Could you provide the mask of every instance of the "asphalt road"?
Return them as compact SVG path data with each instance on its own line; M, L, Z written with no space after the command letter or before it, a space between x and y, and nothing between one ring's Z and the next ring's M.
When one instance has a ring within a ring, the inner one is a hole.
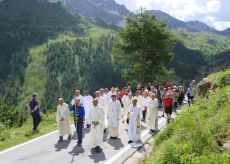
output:
M58 132L56 131L50 133L30 141L12 148L8 149L4 151L0 152L0 163L3 164L66 164L73 163L80 164L103 163L115 163L117 164L122 163L138 149L132 147L127 143L128 137L127 125L121 123L120 134L119 139L114 140L110 140L106 134L104 137L104 141L102 146L103 152L96 154L91 154L91 137L90 130L85 128L84 133L83 143L82 147L77 147L77 138L75 133L73 139L69 142L65 137L63 142L57 144L58 136ZM152 137L146 128L146 124L142 122L142 143ZM159 129L166 125L166 118L159 118ZM163 113L159 110L159 116ZM72 131L74 131L75 127L72 127Z

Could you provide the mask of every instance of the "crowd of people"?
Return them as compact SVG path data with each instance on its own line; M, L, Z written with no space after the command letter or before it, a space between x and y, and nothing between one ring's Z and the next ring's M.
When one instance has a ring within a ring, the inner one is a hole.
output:
M186 87L184 84L178 85L174 82L169 84L159 85L148 84L145 88L142 84L138 84L134 93L130 86L124 88L120 90L118 88L112 87L110 91L108 88L102 88L95 92L95 97L93 97L87 89L82 96L80 90L75 91L73 98L69 105L65 102L63 98L59 98L58 101L56 120L58 125L59 135L58 143L63 141L63 136L68 135L68 139L72 139L72 134L70 124L70 114L73 113L74 122L78 139L77 144L78 146L82 146L83 138L83 128L91 128L91 132L93 149L96 153L102 151L101 146L103 139L104 133L108 132L110 139L114 140L118 138L120 131L119 127L122 122L128 129L129 144L141 142L141 121L146 123L150 133L154 134L158 132L158 111L161 107L163 111L162 117L167 117L167 123L170 123L172 119L171 116L173 112L177 113L177 109L182 106L186 95L187 96L189 105L193 102L195 91L194 86L195 82L194 80ZM29 109L30 109L34 124L33 131L37 131L37 128L41 120L37 98L37 94L34 93L29 104Z

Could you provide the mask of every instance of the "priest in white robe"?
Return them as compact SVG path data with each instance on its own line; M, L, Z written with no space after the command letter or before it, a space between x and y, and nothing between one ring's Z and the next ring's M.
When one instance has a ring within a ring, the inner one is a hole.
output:
M108 105L108 121L109 131L109 135L111 139L117 139L117 138L119 134L119 126L122 113L121 109L121 105L119 101L116 99L116 95L114 94L111 95L112 100Z
M134 99L137 99L137 105L141 110L143 106L143 100L144 102L143 97L140 91L136 91L136 96L134 96Z
M74 105L76 97L77 98L81 99L80 100L81 105L80 103L80 105L84 107L84 98L81 94L80 90L76 90L74 94L74 97L71 102L71 105Z
M131 108L133 103L132 102L133 98L132 93L129 92L127 96L126 95L122 97L126 97L122 100L124 100L123 105L124 103L123 112L123 118L126 122L128 115L128 113L130 109Z
M59 105L57 107L56 121L57 121L59 133L59 138L58 142L62 142L63 141L63 137L64 135L68 135L68 139L71 139L72 133L71 134L70 119L70 113L68 105L65 103L63 98L59 98L58 103L59 101Z
M132 107L131 107L128 115L129 119L129 123L128 132L129 139L128 143L136 142L140 140L141 136L141 126L140 113L141 109L137 106L137 100L135 99L133 99L132 103Z
M158 128L158 101L155 94L152 93L150 97L151 98L148 103L147 119L147 123L148 127L152 133L153 133L157 132Z
M95 94L96 94L96 98L94 98L98 100L98 106L99 106L104 110L105 118L105 122L104 120L105 124L105 130L108 126L107 115L107 107L104 99L101 95L100 91L96 91Z
M95 152L100 152L101 150L101 148L100 147L103 141L104 122L105 116L104 111L102 107L98 106L98 100L96 99L93 100L93 105L91 109L89 114L88 121L92 124L91 126L91 130L92 144L94 148L93 148Z
M148 100L149 102L148 90L146 90L143 92L142 103L142 121L144 121L145 123L146 119L146 113L148 109Z
M87 125L86 124L87 128L90 128L90 125L88 121L88 117L90 110L92 106L93 98L90 94L88 90L85 91L84 102L85 116L85 118Z

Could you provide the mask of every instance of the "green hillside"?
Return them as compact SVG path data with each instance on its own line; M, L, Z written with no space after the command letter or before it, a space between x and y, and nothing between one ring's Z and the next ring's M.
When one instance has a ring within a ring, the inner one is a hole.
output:
M25 79L24 74L25 74L25 70L29 61L28 57L29 52L29 48L41 44L51 38L55 38L58 34L63 33L73 33L77 34L82 35L87 27L83 23L80 16L72 15L65 10L60 4L53 4L46 2L39 2L35 0L25 0L21 1L13 0L4 0L0 5L0 21L1 23L0 30L0 94L4 97L9 100L14 104L17 104L17 98L19 94L20 89L23 84Z
M222 72L215 73L208 76L212 83L215 88L209 95L209 99L206 100L202 98L196 98L196 102L193 106L184 108L182 113L168 126L161 132L155 137L154 147L152 151L152 156L144 160L143 163L149 164L152 163L175 163L173 164L182 163L197 163L201 164L205 163L228 164L230 161L229 153L230 155L230 150L225 147L226 144L230 142L230 133L229 129L230 125L230 115L229 111L230 101L230 69Z
M173 32L176 37L189 49L195 50L199 51L204 54L204 57L208 58L219 54L228 50L230 50L230 36L226 36L218 35L210 33L202 32L190 32L176 31L174 30Z
M87 89L94 91L99 88L105 86L109 87L120 84L115 83L112 78L122 81L120 73L114 70L117 67L113 64L113 60L111 55L112 43L112 36L109 31L96 27L92 27L83 38L69 35L61 35L56 39L50 40L45 44L30 49L30 56L31 60L26 70L25 78L25 82L23 86L19 102L20 102L19 108L23 109L23 108L33 92L38 92L38 93L43 105L47 104L50 107L54 106L58 97L65 97L67 101L71 100L74 89L78 88L82 90Z

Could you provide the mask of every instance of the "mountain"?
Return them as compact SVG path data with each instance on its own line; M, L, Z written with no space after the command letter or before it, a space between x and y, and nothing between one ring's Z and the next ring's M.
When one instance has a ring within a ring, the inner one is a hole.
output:
M55 1L59 1L66 7L72 11L80 14L86 16L99 20L103 21L109 24L113 24L119 26L123 25L124 23L125 17L133 14L132 12L127 9L124 5L121 5L117 3L113 0L48 0L55 2ZM198 21L191 21L185 22L177 19L166 13L159 10L147 10L148 13L155 15L158 20L165 20L167 24L170 29L184 30L190 32L205 32L212 33L220 35L226 35L230 36L230 30L228 29L223 31L219 31L209 26L202 22Z
M156 16L156 17L158 20L162 20L166 21L167 25L168 25L169 29L174 29L185 30L191 32L205 32L215 33L219 32L215 29L211 27L210 27L204 23L197 21L193 21L185 22L177 19L166 13L159 10L147 10L146 12Z
M64 6L65 6L74 12L87 16L92 18L101 20L110 24L120 25L124 23L124 17L131 14L131 13L124 5L120 5L118 4L113 0L60 0Z
M0 94L4 97L11 100L16 105L18 95L20 94L20 89L23 84L25 80L25 71L30 60L29 55L29 48L40 44L45 41L58 35L58 34L72 32L79 34L83 34L85 28L80 17L76 15L74 16L66 11L61 5L57 4L51 4L47 2L39 2L35 0L25 0L21 1L15 0L6 0L0 3L0 20L1 24L0 29Z
M15 0L5 0L0 5L0 19L1 23L0 30L0 96L9 101L21 110L25 110L26 104L30 98L32 92L38 92L40 98L43 105L51 108L55 106L58 97L65 97L69 102L74 90L78 88L82 90L87 89L93 91L102 87L109 87L117 85L124 85L124 81L121 77L119 65L114 65L111 54L113 42L115 41L113 29L100 26L90 19L70 12L59 3L51 3L47 0L25 0L21 1Z
M219 31L220 36L221 35L225 35L230 36L230 28L228 28L223 31Z
M118 24L124 20L124 15L132 14L124 6L116 4L113 0L47 0L6 0L0 3L0 19L1 23L0 30L0 95L16 105L21 101L21 109L30 96L32 92L40 91L43 103L55 104L57 96L67 97L67 101L72 95L72 89L77 88L94 90L103 87L111 87L111 85L121 85L125 84L121 77L122 66L118 63L114 64L112 57L112 48L113 44L116 39L117 32L114 28L113 23ZM183 22L163 13L156 12L168 18L172 33L178 38L178 43L173 50L175 56L172 62L167 66L174 69L178 79L189 80L201 75L202 71L206 70L214 64L216 68L223 63L228 67L228 59L229 53L224 52L230 49L230 37L219 35L203 31L213 31L213 29L199 22Z

